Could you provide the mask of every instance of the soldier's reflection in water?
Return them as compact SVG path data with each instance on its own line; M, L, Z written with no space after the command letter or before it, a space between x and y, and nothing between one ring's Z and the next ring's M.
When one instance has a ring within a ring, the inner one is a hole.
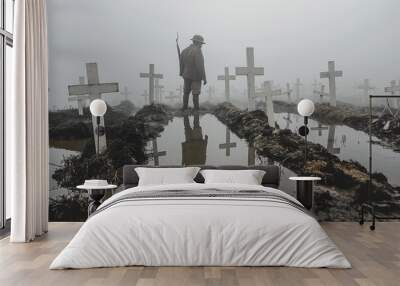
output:
M206 134L203 139L202 129L200 125L199 117L199 113L195 112L193 120L193 128L191 127L189 119L189 115L184 115L184 122L185 142L182 142L182 165L201 165L205 164L206 160L207 145L208 141L208 137Z

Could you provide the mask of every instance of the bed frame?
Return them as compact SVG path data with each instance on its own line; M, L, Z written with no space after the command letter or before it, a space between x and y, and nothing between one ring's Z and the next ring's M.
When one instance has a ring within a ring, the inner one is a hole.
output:
M204 169L208 169L231 170L247 170L251 169L262 170L266 172L264 176L262 181L262 185L267 187L278 188L280 183L280 168L274 165L262 166L251 166L229 165L216 166L206 165L201 166L195 166ZM123 188L125 189L137 186L139 181L139 177L135 170L136 167L167 168L172 168L183 167L181 166L175 165L161 166L157 167L145 165L125 165L123 168ZM204 183L204 179L200 173L193 179L198 183Z

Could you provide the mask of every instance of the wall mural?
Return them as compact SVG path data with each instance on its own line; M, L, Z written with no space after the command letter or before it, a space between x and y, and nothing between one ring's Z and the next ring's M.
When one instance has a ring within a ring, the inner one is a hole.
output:
M282 177L281 189L293 195L296 187L287 177L298 174L322 176L322 181L316 186L313 211L319 220L344 221L357 219L359 204L365 199L368 186L368 97L369 93L395 95L400 94L400 82L393 79L399 76L391 51L400 45L394 39L390 40L388 51L375 49L367 40L357 51L352 48L358 40L341 36L347 33L380 33L389 27L382 25L376 29L369 29L367 13L356 15L356 24L344 21L332 27L321 23L321 17L328 19L347 12L350 6L391 11L391 4L353 2L349 4L326 2L324 9L307 10L307 0L290 10L280 1L272 1L262 17L259 12L266 10L264 1L249 1L233 4L229 1L202 1L201 7L194 0L192 9L182 9L181 1L123 1L119 2L103 0L71 1L52 0L48 2L49 28L49 57L50 215L50 221L84 221L87 217L88 194L75 188L87 179L100 177L120 186L122 179L122 166L126 164L177 165L207 164L214 165L257 165L274 164L280 166ZM375 100L373 107L373 169L372 196L379 207L379 214L399 216L400 175L400 101L396 99ZM303 98L313 99L317 108L310 121L308 161L304 164L304 139L297 133L304 120L298 115L296 105ZM108 107L98 126L89 109L90 101L104 98ZM305 39L319 35L320 39L298 42L299 30ZM270 21L278 21L282 26L270 25ZM385 71L381 70L381 62L385 62ZM244 21L232 21L241 17Z

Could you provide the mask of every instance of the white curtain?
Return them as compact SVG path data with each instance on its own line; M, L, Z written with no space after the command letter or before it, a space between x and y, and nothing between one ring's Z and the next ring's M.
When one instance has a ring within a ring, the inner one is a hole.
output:
M11 188L11 233L10 242L26 242L30 241L46 232L48 228L48 203L49 181L48 158L48 63L46 0L16 0L15 4L14 53L15 64L14 71L14 93L12 98L7 98L10 107L6 116L7 127L6 152L6 165L9 169L6 180L9 180L6 186Z

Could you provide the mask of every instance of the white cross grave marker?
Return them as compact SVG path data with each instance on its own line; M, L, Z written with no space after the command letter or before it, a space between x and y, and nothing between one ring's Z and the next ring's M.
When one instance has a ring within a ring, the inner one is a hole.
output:
M214 94L215 93L215 89L211 86L209 86L207 90L208 96L208 101L211 102Z
M262 67L255 67L254 64L254 48L252 47L247 47L246 51L246 55L247 67L236 67L235 72L236 76L241 75L247 76L247 81L248 103L248 107L249 111L254 111L255 109L255 76L258 75L264 75L264 68Z
M328 64L328 72L321 72L320 74L320 78L328 78L329 82L329 89L330 105L336 107L336 77L342 77L344 72L340 71L336 71L335 68L335 62L333 61L329 61Z
M165 99L166 99L172 104L177 103L175 102L179 102L180 98L181 99L179 95L176 94L172 91L170 91L168 96L165 97Z
M275 127L275 118L273 108L273 96L278 96L282 94L281 89L273 90L273 82L271 81L264 81L262 88L262 92L258 92L257 91L256 96L260 96L260 95L265 97L265 102L266 106L265 109L268 118L268 122L269 126L274 127Z
M147 105L149 101L148 102L149 96L149 95L147 91L148 90L144 90L143 94L140 95L144 97L144 105Z
M322 131L327 130L328 130L328 127L324 126L322 126L322 125L319 121L318 123L318 127L311 127L311 130L314 131L318 131L318 135L319 137L322 136Z
M292 101L291 94L293 90L290 87L290 83L287 83L286 86L286 91L281 94L283 95L287 95L288 97L288 102L291 103L292 103Z
M229 75L229 67L225 67L224 71L224 75L220 75L216 78L219 80L224 80L225 84L225 99L228 103L230 100L230 80L234 80L236 79L235 75Z
M88 99L89 98L87 94L83 95L77 95L69 94L68 101L77 101L78 111L79 116L82 116L83 114L83 109L86 105L86 103ZM82 85L85 83L85 78L84 76L80 76L79 79L79 84Z
M124 86L124 91L119 93L124 97L124 101L128 101L129 99L129 95L133 94L130 92L129 91L127 86Z
M375 87L371 86L370 83L369 79L364 79L363 83L356 88L363 90L363 101L365 102L369 97L369 91L371 90L375 90Z
M97 63L87 63L86 66L88 84L72 85L68 86L68 90L70 95L88 95L91 101L98 98L101 98L101 95L105 93L114 93L119 92L119 87L118 83L100 83L99 80L98 70ZM97 141L97 131L98 129L96 117L92 116L92 120L93 132L96 150L99 153L103 152L106 148L106 139L104 117L100 117L100 124L99 129L104 131Z
M316 90L312 91L315 93L313 94L318 94L320 99L319 102L322 103L323 103L323 99L324 97L328 97L329 95L329 94L325 92L325 85L320 85L320 90Z
M87 76L88 80L88 84L86 86L85 84L73 85L68 86L68 90L70 95L77 95L75 96L84 95L89 95L90 101L100 98L102 94L107 93L114 93L119 92L119 88L118 83L100 83L99 81L98 68L97 63L87 63L86 66Z
M158 151L158 148L157 139L152 139L152 152L148 154L147 154L149 158L153 158L154 162L154 166L159 166L159 157L168 155L166 151Z
M313 85L313 90L318 90L318 88L319 88L321 84L316 81L318 80L314 80L313 84L312 87Z
M400 82L399 80L399 85L396 85L396 81L394 80L392 80L389 87L385 87L384 90L386 93L390 93L392 95L396 95L396 92L400 91ZM395 104L395 108L400 108L399 99L395 98L394 100Z
M290 129L290 124L294 122L291 120L291 114L292 113L288 112L286 117L284 117L282 118L286 121L286 125L285 129Z
M319 90L321 88L322 84L320 83L315 79L314 80L312 86L312 91L314 95L319 95L318 89Z
M396 91L399 92L400 92L400 81L399 79L398 84L396 87ZM397 98L397 108L400 109L400 98Z
M300 88L303 84L301 83L300 78L298 78L296 79L295 88L295 92L296 102L299 102L300 100Z
M393 80L390 82L390 86L389 87L385 87L384 90L387 93L391 93L391 95L395 95L396 91L396 82L397 81Z
M183 100L183 87L181 84L176 90L178 92L179 98L180 96Z
M233 142L230 142L231 138L230 137L230 131L228 127L226 127L226 142L221 144L219 144L219 149L225 149L225 153L228 158L230 155L231 148L236 148L237 146L237 144Z
M150 64L149 67L149 72L147 73L140 73L140 77L143 78L149 78L149 104L154 104L155 96L154 90L155 86L155 82L153 81L157 78L162 80L163 76L162 74L155 74L154 64Z
M181 102L183 99L183 87L181 84L176 90L178 92L179 100L177 101Z
M155 87L154 85L155 91L155 102L159 104L163 103L162 102L162 95L164 86L159 84L159 78L155 78Z
M339 154L340 152L340 148L338 148L334 147L335 137L335 125L329 125L328 136L327 149L329 153L334 154Z

